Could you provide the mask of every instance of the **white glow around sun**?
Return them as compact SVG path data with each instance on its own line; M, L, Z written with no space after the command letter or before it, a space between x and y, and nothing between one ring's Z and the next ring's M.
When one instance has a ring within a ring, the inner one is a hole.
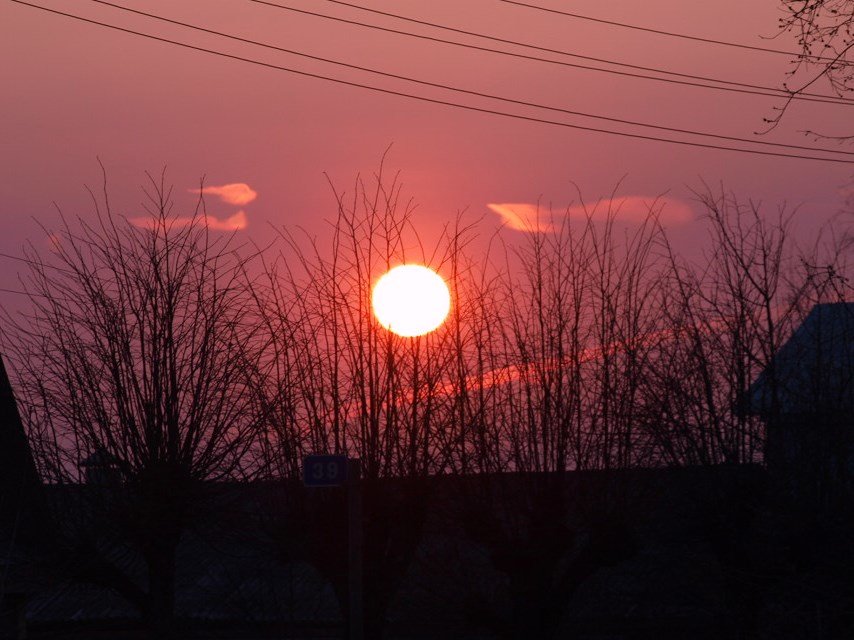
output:
M405 337L423 336L439 327L445 319L450 309L450 293L444 280L435 272L427 267L413 264L406 264L393 268L381 277L373 288L372 303L375 314L381 325L393 333Z

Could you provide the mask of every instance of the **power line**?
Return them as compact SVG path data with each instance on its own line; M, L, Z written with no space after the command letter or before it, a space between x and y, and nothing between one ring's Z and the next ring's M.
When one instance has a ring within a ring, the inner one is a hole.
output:
M39 293L34 291L29 291L12 289L0 287L0 292L20 295L31 299L35 298L58 299L62 298L69 300L70 298L62 296L58 293L54 296L43 293Z
M40 269L45 268L67 273L71 273L71 271L55 265L48 264L42 261L26 258L3 252L0 252L0 257L22 262L32 267L35 267Z
M813 94L807 95L787 90L722 80L712 81L743 86L719 86L671 78L666 78L631 72L604 68L557 60L455 41L367 23L276 3L265 0L248 0L254 3L292 12L351 25L458 47L543 63L639 79L700 88L791 100L850 106L854 105L854 100L822 94ZM658 73L674 75L682 75L704 81L703 77L653 69ZM615 66L629 66L613 61L604 61ZM564 51L562 55L575 55Z
M787 97L791 96L794 92L772 87L680 72L610 60L532 44L462 29L379 10L340 0L325 0L326 2L355 9L374 14L433 28L534 50L643 71L658 73L672 76L725 84L768 91L776 91ZM800 95L830 99L836 101L853 101L850 99L834 95L804 92L796 92ZM280 6L266 1L249 0L270 6ZM536 58L544 62L555 62L551 60ZM281 6L281 8L290 9L290 7Z
M11 293L25 296L29 297L32 295L41 295L39 294L33 294L30 292L5 288L0 288L0 292Z
M0 257L1 257L18 261L28 264L32 266L40 266L40 263L29 259L11 254L8 254L4 252L0 252Z
M486 93L386 72L367 67L318 56L218 31L115 4L104 0L92 0L93 2L149 18L241 42L318 61L413 83L513 104L605 121L671 132L764 146L830 153L842 155L854 155L854 152L750 139L652 124L594 114Z
M541 6L515 0L498 0L504 3L577 19L629 29L693 41L767 53L777 54L819 61L832 61L836 59L831 57L807 54L752 45L690 35L662 30L616 21L592 17L576 13Z
M371 91L465 110L473 112L489 114L518 120L622 137L700 148L711 149L785 158L845 164L854 164L854 160L820 157L750 149L671 139L585 126L458 103L374 86L291 68L174 40L99 21L20 0L10 1L46 12L148 39L258 66Z

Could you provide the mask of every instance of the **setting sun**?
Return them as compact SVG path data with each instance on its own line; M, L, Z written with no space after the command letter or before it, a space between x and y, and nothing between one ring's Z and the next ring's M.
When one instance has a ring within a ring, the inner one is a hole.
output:
M444 280L435 272L427 267L413 264L407 264L393 268L380 278L373 289L372 302L374 312L381 325L393 333L405 337L419 336L431 332L440 326L450 310L450 293Z

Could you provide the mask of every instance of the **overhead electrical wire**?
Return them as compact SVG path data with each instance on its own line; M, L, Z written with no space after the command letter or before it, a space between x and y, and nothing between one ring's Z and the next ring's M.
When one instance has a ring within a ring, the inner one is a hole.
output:
M59 266L48 264L44 262L14 255L3 252L0 252L0 257L18 261L27 264L32 267L39 269L47 268L55 271L59 271L67 274L71 274L71 271Z
M16 294L25 296L29 297L33 295L42 295L40 294L32 294L34 293L24 291L5 288L0 287L0 292Z
M631 24L618 21L604 19L528 3L515 0L498 0L501 2L542 12L560 15L576 19L629 29L698 42L767 53L783 55L805 59L820 61L836 61L834 57L806 54L796 52L727 41L711 38L690 35Z
M721 80L710 80L716 82L725 83L731 86L712 85L683 79L660 77L639 73L610 69L552 59L462 42L367 23L359 21L280 4L266 0L248 0L251 2L269 7L337 22L453 46L516 58L572 68L633 78L706 89L793 100L848 106L854 105L854 100L823 94L805 94L778 88ZM705 80L704 77L653 69L654 72ZM615 66L630 66L616 61L604 61ZM575 55L563 51L563 55Z
M522 47L538 51L555 54L637 70L646 71L679 77L731 85L762 90L779 92L786 97L791 96L794 92L779 88L680 72L634 64L580 54L567 51L499 37L440 24L363 6L341 0L323 0L329 3L424 26L510 45ZM805 92L797 92L797 95L803 95L813 97L826 98L836 101L854 101L854 100L835 95ZM291 8L264 0L249 0L261 4L289 9ZM555 62L544 58L542 62Z
M45 266L40 263L26 258L3 252L0 252L0 257L1 257L18 261L28 264L32 266Z
M46 298L50 300L55 300L62 299L70 301L71 297L66 295L62 295L57 291L54 295L50 295L33 291L19 290L0 287L0 292L5 293L15 294L27 297L31 299L34 298Z
M631 120L599 115L481 92L382 71L333 59L317 56L267 43L230 34L127 7L104 0L90 0L93 2L138 15L236 41L343 67L426 86L518 105L562 113L569 115L664 131L757 145L854 156L854 152L744 138L640 122Z
M596 133L600 133L622 137L699 148L712 149L757 155L843 164L854 164L854 160L811 156L743 148L673 139L574 124L448 101L365 84L287 67L183 42L107 23L21 0L11 0L11 2L75 20L156 41L258 66L290 73L296 75L318 79L342 85L410 99L432 104L442 105L474 112L495 115L507 118Z
M64 273L70 273L69 271L57 266L48 264L34 260L10 254L4 252L0 252L0 257L9 259L24 263L32 267L39 269L47 268ZM48 297L44 294L26 290L19 290L0 287L0 292L11 293L21 295L28 297Z

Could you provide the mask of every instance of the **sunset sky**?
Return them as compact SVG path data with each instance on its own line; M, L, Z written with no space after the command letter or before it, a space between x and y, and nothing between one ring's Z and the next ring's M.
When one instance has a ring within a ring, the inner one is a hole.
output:
M100 186L99 156L106 168L115 209L133 219L142 218L140 185L147 170L157 173L166 164L179 209L190 212L201 176L205 176L210 226L263 239L271 235L270 225L299 224L316 231L336 211L324 171L340 190L349 190L356 173L372 173L389 144L388 170L400 170L405 192L418 202L417 222L428 236L463 208L483 220L483 230L490 233L505 221L510 235L515 219L539 203L561 210L578 204L577 188L591 204L610 196L617 182L627 221L644 202L667 191L664 219L680 241L698 247L703 241L691 192L706 182L767 203L771 213L783 202L801 206L796 223L804 237L842 208L854 166L734 153L612 136L463 110L360 89L186 49L62 17L5 0L0 5L0 82L2 86L0 213L3 225L0 252L20 256L23 242L46 243L36 221L51 227L56 219L53 201L68 215L92 215L83 183ZM435 83L608 117L751 139L782 100L616 76L456 47L237 0L150 2L116 0L119 4L275 46ZM356 4L465 30L573 53L688 74L779 88L789 67L789 57L673 38L550 14L494 0L355 0ZM37 4L146 33L310 73L471 106L578 125L730 146L747 145L650 130L499 102L358 71L197 32L88 1L33 0ZM669 0L530 0L538 4L605 19L708 38L793 51L791 34L772 40L780 13L776 0L702 2ZM327 1L276 0L279 4L361 22L577 64L597 64L403 22ZM799 131L812 128L831 135L854 132L854 106L795 102L777 130L757 140L813 146ZM15 288L17 264L4 257L0 287ZM806 153L767 146L766 151ZM826 94L827 87L817 84L810 90Z

